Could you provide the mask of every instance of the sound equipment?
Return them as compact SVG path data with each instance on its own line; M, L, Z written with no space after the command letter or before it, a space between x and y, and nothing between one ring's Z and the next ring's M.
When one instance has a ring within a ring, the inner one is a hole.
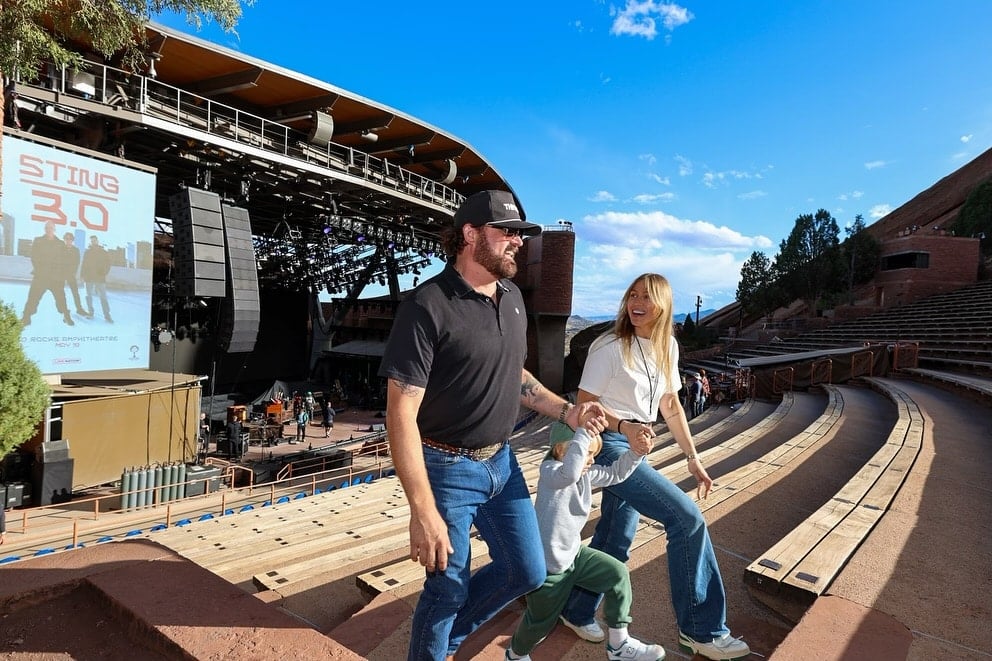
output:
M226 242L228 279L225 298L222 305L219 333L220 347L230 353L253 351L256 342L260 320L260 305L257 272L248 210L222 203L222 215Z
M191 465L187 467L186 479L188 483L186 489L186 497L198 496L207 493L213 493L219 490L221 470L221 467L208 467L196 465Z
M192 188L186 188L171 196L169 201L172 218L174 243L173 248L175 291L176 296L197 297L222 297L226 296L225 240L220 197L216 193Z
M69 443L67 439L44 441L36 448L36 461L44 463L62 461L69 459Z
M32 493L38 495L35 499L35 505L50 505L54 503L66 502L71 500L73 483L74 459L67 459L62 461L44 462L34 462L32 469Z
M334 125L332 116L328 114L318 111L312 111L312 118L313 124L307 140L313 145L322 148L326 148L330 141L333 135Z
M12 508L26 506L31 504L31 488L30 484L17 482L0 485L0 507Z

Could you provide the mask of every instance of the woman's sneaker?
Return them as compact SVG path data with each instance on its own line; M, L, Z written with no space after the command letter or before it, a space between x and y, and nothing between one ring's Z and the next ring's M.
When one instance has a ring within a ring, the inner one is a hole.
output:
M750 649L743 640L733 637L728 633L707 643L696 641L680 631L679 636L680 647L689 654L698 654L714 661L733 661L747 657L750 653Z
M607 645L607 652L609 661L662 661L666 655L664 648L662 646L654 644L646 644L632 637L629 637L618 649L614 649Z
M581 625L577 625L570 622L563 616L560 616L560 620L565 626L569 628L580 638L587 641L595 643L603 642L606 638L606 633L598 623L594 620L591 624Z

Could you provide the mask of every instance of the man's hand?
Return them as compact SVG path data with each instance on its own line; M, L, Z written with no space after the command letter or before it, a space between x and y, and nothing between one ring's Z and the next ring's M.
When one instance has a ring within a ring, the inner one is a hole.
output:
M430 572L445 572L448 562L448 555L454 552L449 539L446 523L435 508L432 511L421 515L412 514L409 526L410 536L410 559L420 563Z
M608 423L605 410L599 402L587 402L571 407L566 415L565 423L573 429L577 429L581 426L585 426L590 433L600 433L606 428ZM593 431L594 426L599 429ZM588 426L591 423L593 427Z

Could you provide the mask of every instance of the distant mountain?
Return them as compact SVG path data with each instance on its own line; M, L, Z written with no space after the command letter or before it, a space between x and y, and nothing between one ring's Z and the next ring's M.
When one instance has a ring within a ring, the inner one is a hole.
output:
M577 315L571 315L567 323L568 329L577 331L589 326L606 321L612 320L616 317L612 315L602 315L585 317ZM676 313L673 320L677 323L683 323L687 315L690 315L695 323L696 318L695 311L690 312ZM699 320L703 319L708 315L716 311L716 309L708 309L699 311Z

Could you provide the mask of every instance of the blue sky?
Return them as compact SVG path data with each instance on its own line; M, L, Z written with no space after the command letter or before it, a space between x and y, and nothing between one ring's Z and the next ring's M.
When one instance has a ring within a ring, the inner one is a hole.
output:
M828 209L842 228L861 213L870 224L992 146L992 4L986 0L911 1L687 1L677 4L649 0L473 3L447 1L374 3L260 0L246 9L234 35L207 23L197 32L178 18L158 18L161 22L383 103L453 134L482 153L516 189L530 220L547 225L569 220L577 233L573 313L588 316L614 314L625 286L640 272L659 271L672 281L677 312L693 311L698 294L705 310L733 302L742 262L756 249L773 257L798 215Z

